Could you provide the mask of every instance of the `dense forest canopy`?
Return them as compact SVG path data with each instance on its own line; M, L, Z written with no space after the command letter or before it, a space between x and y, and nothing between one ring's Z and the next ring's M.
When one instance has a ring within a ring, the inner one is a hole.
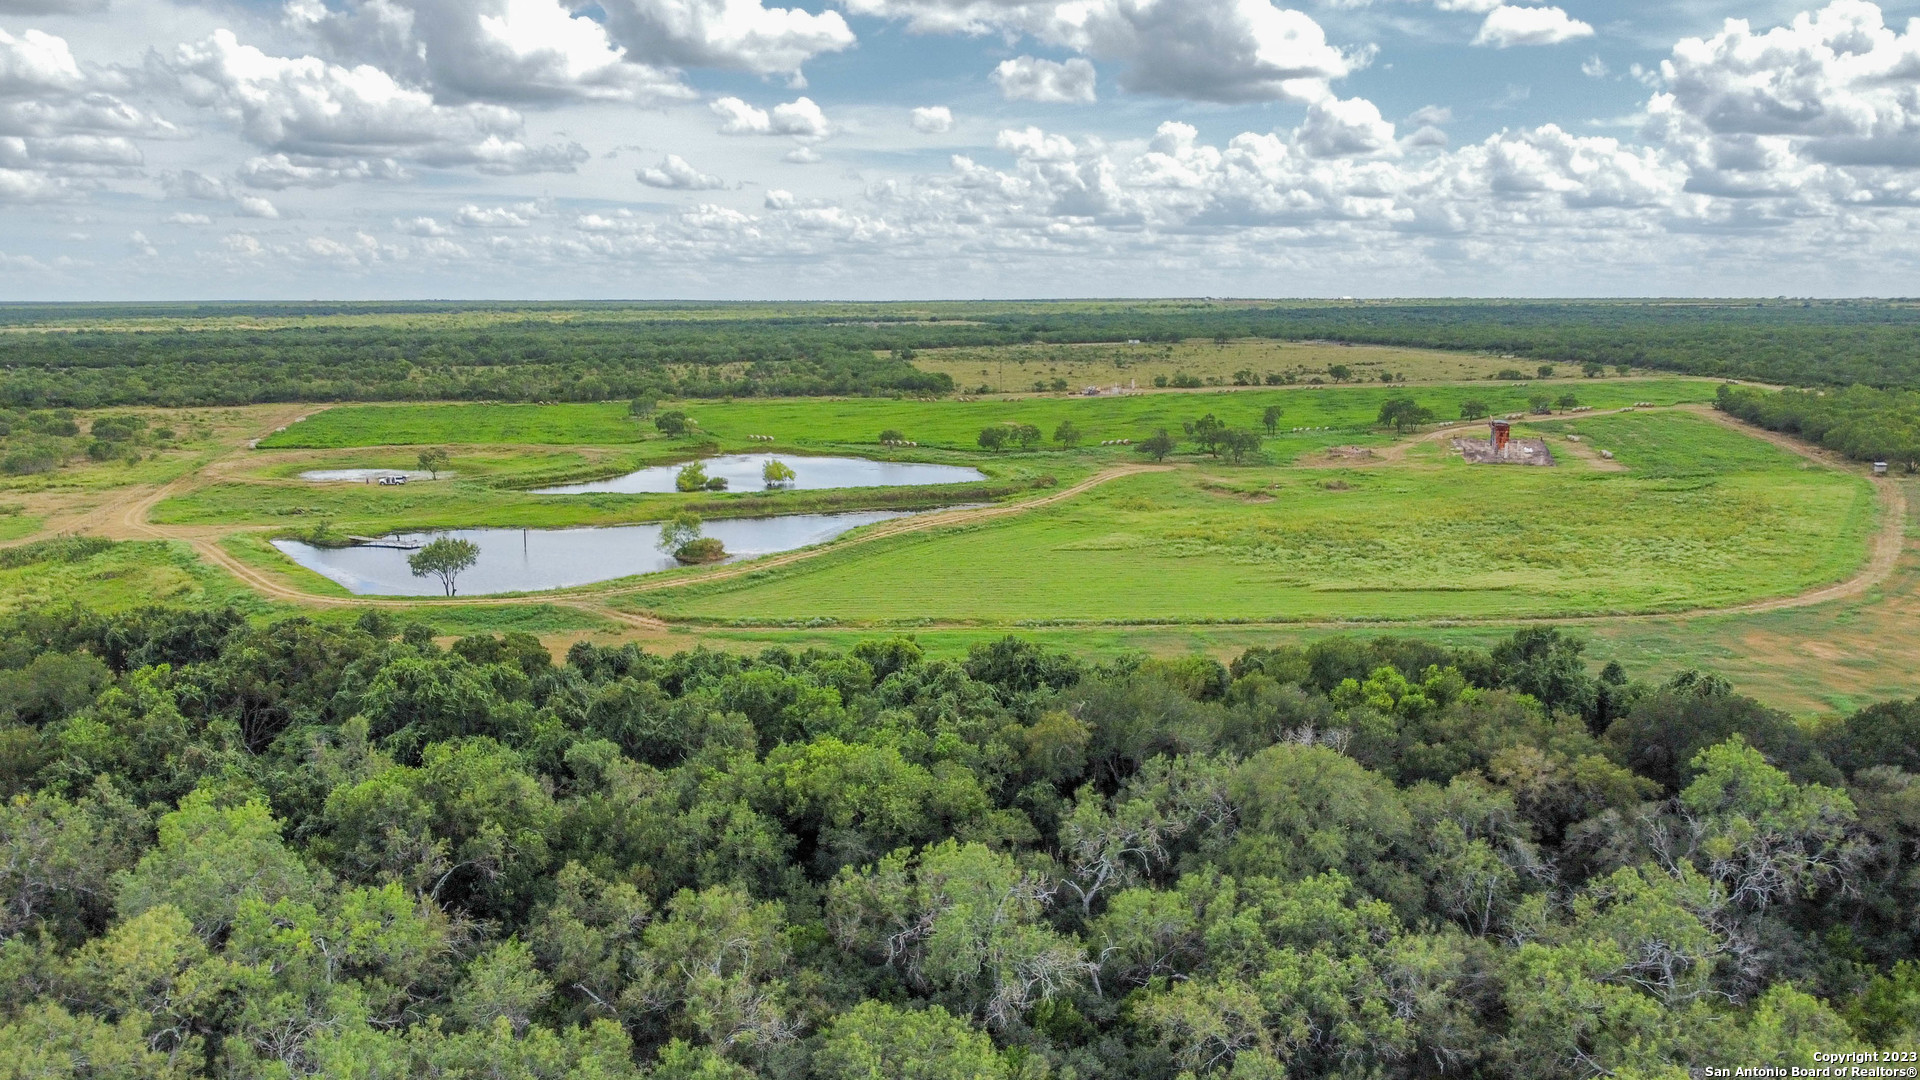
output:
M1636 682L1615 663L1594 674L1581 642L1553 629L1525 629L1486 652L1387 638L1248 651L1227 667L1207 657L1087 662L1007 637L956 661L928 659L910 638L863 641L845 652L772 648L754 657L576 645L561 664L524 634L437 642L432 628L369 612L351 626L155 608L105 618L76 610L23 613L0 630L0 1076L890 1078L1683 1077L1687 1066L1813 1065L1813 1054L1905 1045L1920 1039L1920 701L1885 703L1811 732L1707 673Z
M1897 302L1442 301L1353 303L1156 301L1135 303L1006 303L909 305L0 305L0 406L34 408L357 400L607 400L641 396L940 394L954 388L948 376L918 371L909 363L913 350L938 347L1235 338L1318 340L1476 351L1551 361L1619 365L1792 384L1920 388L1920 305Z
M1771 394L1751 387L1722 386L1717 393L1717 408L1768 429L1794 434L1858 460L1896 463L1910 471L1920 466L1920 392L1909 390L1881 390L1860 386L1834 391L1785 390Z

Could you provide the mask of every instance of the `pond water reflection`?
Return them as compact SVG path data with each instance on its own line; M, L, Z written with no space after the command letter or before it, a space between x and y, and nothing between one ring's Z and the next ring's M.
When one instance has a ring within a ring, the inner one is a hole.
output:
M676 560L656 548L662 526L657 524L541 530L495 529L454 530L443 534L396 534L390 540L419 543L444 534L473 542L481 547L478 562L458 577L458 595L469 596L570 587L672 568ZM410 551L379 547L320 548L297 540L275 540L273 545L300 565L328 577L357 595L442 596L437 579L413 577L406 561ZM796 549L828 540L857 527L905 515L888 511L858 512L707 521L702 532L723 542L734 560Z
M720 456L700 460L709 476L727 479L729 491L763 491L763 470L768 460L780 460L797 474L788 488L802 490L861 487L930 485L972 482L986 479L984 474L974 468L921 463L876 461L862 458L761 454ZM533 494L638 493L672 493L682 464L644 468L612 479L535 489Z

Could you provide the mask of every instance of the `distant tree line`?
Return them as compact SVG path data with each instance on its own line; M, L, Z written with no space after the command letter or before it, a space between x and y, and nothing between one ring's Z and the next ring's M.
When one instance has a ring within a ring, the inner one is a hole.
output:
M844 651L771 647L754 657L575 644L560 664L530 635L468 636L442 647L434 628L369 611L356 623L250 622L234 611L151 608L110 616L41 608L0 624L0 1076L599 1078L610 1080L982 1080L1317 1077L1680 1077L1685 1067L1815 1066L1814 1054L1913 1047L1920 1036L1920 701L1889 701L1812 730L1699 671L1640 682L1556 629L1527 628L1485 650L1382 637L1248 650L1227 666L1209 657L1085 659L1009 637L939 660L910 638L867 639Z
M763 328L735 333L646 332L624 324L596 326L542 326L421 331L373 327L162 333L88 332L10 335L0 343L0 406L18 408L225 405L283 401L428 400L592 401L666 397L869 395L936 395L952 391L950 376L920 371L903 359L848 348L830 338L799 340Z
M1799 385L1864 385L1920 389L1920 307L1904 303L1435 302L1389 303L937 305L954 317L929 317L889 306L578 306L564 322L542 315L557 309L529 304L527 319L480 326L302 326L272 329L115 330L115 319L255 315L490 311L487 305L337 305L0 307L0 323L23 328L0 338L0 405L24 408L225 404L277 401L468 399L591 401L643 397L796 396L830 394L941 394L953 390L950 378L912 367L914 350L939 347L1249 338L1320 340L1478 351L1539 360L1757 379ZM96 328L39 332L24 328L81 316Z

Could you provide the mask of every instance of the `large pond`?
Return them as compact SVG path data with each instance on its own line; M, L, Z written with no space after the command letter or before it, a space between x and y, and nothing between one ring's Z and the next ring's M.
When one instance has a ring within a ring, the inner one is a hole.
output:
M422 542L442 534L475 542L481 548L477 563L457 578L459 596L564 588L667 569L678 564L659 550L660 524L549 530L481 529L389 537L397 542ZM438 579L414 577L406 563L410 551L380 547L320 548L300 541L276 540L274 546L299 564L333 580L358 595L442 596ZM854 528L904 515L889 510L706 521L702 533L721 540L734 560L802 548L831 539Z
M779 460L793 470L797 478L788 486L793 489L814 489L951 484L984 480L984 474L973 468L919 463L877 461L859 458L764 454L723 456L701 459L708 476L727 479L730 492L764 490L763 469L768 460ZM606 480L536 489L535 494L628 493L670 493L676 491L675 482L682 464L647 468Z

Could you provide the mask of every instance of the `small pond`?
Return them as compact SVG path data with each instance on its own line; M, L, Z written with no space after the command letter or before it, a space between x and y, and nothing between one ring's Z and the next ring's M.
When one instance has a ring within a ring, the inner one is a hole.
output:
M701 460L708 476L726 478L729 492L765 490L762 471L768 460L780 460L795 472L796 478L788 487L792 489L815 489L950 484L985 480L985 475L974 468L920 463L876 461L862 458L761 454L720 456ZM536 489L535 494L628 493L670 493L676 491L675 480L684 463L647 468L606 480Z
M457 578L458 595L469 596L570 587L672 568L676 560L656 548L661 526L656 524L540 530L496 529L455 530L444 534L471 541L480 546L479 561ZM320 548L300 541L276 540L273 545L300 565L328 577L358 595L443 596L438 579L413 577L407 563L410 551L378 547ZM791 550L823 542L854 528L904 515L895 511L858 512L707 521L703 535L721 539L734 560ZM423 542L441 534L402 534L387 538L404 542Z

